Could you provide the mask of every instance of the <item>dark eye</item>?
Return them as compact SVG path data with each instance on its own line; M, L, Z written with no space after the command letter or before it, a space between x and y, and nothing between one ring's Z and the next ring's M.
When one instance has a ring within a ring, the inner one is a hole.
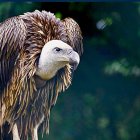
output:
M58 52L62 50L61 48L56 47L55 50L56 51Z

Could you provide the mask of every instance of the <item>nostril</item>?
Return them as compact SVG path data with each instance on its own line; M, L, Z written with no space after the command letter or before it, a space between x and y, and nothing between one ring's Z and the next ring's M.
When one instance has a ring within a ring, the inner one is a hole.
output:
M73 50L72 49L68 51L68 54L71 54Z

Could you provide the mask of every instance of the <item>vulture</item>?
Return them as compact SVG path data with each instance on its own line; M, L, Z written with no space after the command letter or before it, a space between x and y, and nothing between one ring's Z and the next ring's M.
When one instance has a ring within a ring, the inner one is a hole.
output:
M58 19L52 12L40 11L36 10L34 11L25 13L21 15L10 18L1 23L0 24L0 115L1 139L6 139L4 135L11 134L10 138L14 140L27 140L30 136L32 140L38 140L38 132L42 132L43 135L44 132L49 133L49 121L51 108L55 105L59 93L64 91L71 85L73 74L77 67L80 61L80 57L83 52L83 46L82 39L83 41L81 30L77 22L71 18L66 18L62 20Z

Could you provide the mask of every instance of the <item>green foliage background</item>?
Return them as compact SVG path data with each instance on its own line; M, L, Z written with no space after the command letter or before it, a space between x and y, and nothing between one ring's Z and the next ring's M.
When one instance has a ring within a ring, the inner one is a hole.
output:
M56 140L130 140L139 140L140 136L140 3L101 3L48 3L34 3L30 2L22 3L16 3L9 2L5 3L0 3L0 21L12 16L22 14L25 12L32 11L36 9L50 11L56 14L56 16L60 18L71 17L75 19L79 24L82 30L84 39L84 53L81 59L81 62L74 76L73 82L70 88L64 93L60 94L56 105L53 109L51 113L50 128L50 132L49 136L40 137L40 139Z

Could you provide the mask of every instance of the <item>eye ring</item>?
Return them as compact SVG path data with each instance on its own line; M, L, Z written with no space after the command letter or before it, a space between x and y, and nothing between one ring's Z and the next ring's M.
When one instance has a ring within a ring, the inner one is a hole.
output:
M56 52L60 52L62 49L57 47L55 48L54 48Z

